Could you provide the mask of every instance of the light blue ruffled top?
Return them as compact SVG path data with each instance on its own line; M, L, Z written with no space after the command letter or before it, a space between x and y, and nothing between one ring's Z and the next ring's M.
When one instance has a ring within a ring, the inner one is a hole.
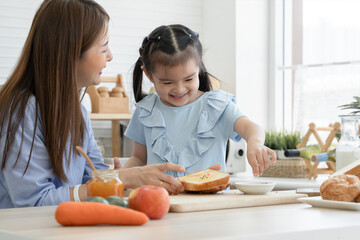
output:
M202 96L192 103L181 107L170 107L163 104L157 94L153 93L137 103L136 109L125 133L126 136L143 145L147 145L147 164L155 164L168 162L181 165L187 170L183 173L179 173L170 171L166 171L167 174L177 177L218 164L222 165L222 171L225 171L225 163L226 145L229 138L238 141L242 138L234 132L234 124L237 119L244 116L233 102L234 96L222 90L213 90L215 91L205 92Z

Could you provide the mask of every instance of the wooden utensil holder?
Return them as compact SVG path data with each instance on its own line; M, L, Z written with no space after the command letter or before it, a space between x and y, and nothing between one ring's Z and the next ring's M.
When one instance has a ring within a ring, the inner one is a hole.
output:
M115 77L104 77L100 80L103 82L116 83L116 85L111 92L105 87L101 87L97 88L96 86L90 86L87 88L87 92L90 96L92 107L92 113L129 113L129 98L126 93L122 79L122 75L120 73Z
M314 123L309 123L309 129L303 138L301 142L297 145L297 149L300 149L306 146L309 139L312 133L314 135L320 147L322 153L327 152L334 138L336 133L341 132L341 125L338 121L333 124L330 124L328 128L323 128L319 127L317 128ZM317 178L317 174L331 174L336 171L336 164L332 161L326 161L327 167L325 168L319 168L319 162L310 162L312 160L304 159L306 166L306 171L308 175L308 179L314 178L315 179ZM330 132L324 144L317 131L330 131Z
M306 166L306 170L308 179L314 178L315 179L317 178L317 174L331 174L336 171L336 166L334 162L332 161L326 161L327 167L328 168L318 168L319 162L310 162L310 160L304 159L303 159L305 163Z

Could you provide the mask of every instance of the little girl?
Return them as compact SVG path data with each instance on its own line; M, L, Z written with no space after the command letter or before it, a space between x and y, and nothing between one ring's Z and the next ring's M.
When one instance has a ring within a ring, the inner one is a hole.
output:
M202 47L197 33L181 25L170 25L157 27L149 36L144 39L139 50L140 56L135 65L133 77L133 87L136 103L136 109L125 133L126 136L134 140L134 147L132 156L124 166L127 167L168 162L178 164L186 168L186 172L177 172L169 171L165 173L176 177L209 167L215 164L220 164L222 172L226 170L225 165L226 145L229 138L238 141L243 137L247 142L247 157L255 176L261 175L263 171L269 164L269 154L275 162L276 158L275 152L264 146L265 135L262 129L242 114L234 103L234 96L222 90L212 90L210 76L205 67L202 60ZM153 84L156 92L147 96L142 91L143 71Z

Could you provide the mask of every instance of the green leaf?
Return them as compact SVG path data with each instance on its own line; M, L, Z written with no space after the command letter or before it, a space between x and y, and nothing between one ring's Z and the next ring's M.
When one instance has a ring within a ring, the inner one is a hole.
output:
M343 109L341 110L352 109L357 109L349 114L355 114L353 115L360 113L360 97L356 96L354 96L352 97L356 100L348 104L340 105L339 108Z
M265 134L265 141L264 145L274 150L279 150L296 149L296 145L301 142L300 133L298 132L294 132L290 133L286 132L266 131Z

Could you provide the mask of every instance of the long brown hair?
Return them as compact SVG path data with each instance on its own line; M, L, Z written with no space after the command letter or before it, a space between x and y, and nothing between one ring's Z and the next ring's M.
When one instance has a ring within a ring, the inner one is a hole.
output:
M1 167L4 171L9 150L14 141L16 132L20 125L24 126L24 116L26 105L30 96L35 96L36 102L36 116L40 115L44 133L46 147L54 173L60 180L67 181L67 177L64 172L63 163L65 158L68 166L76 145L82 145L84 136L85 126L81 109L79 91L76 79L76 62L92 45L106 31L109 17L105 10L93 0L45 0L41 5L34 18L22 52L14 71L0 90L0 135L6 137ZM33 137L28 160L24 173L25 174L30 163L38 120L36 117ZM67 142L70 137L70 149L66 149ZM14 167L18 163L21 146ZM25 135L22 131L22 140Z

